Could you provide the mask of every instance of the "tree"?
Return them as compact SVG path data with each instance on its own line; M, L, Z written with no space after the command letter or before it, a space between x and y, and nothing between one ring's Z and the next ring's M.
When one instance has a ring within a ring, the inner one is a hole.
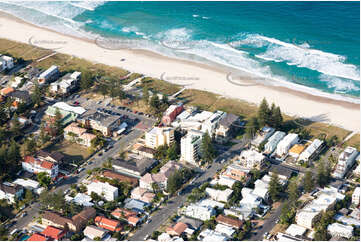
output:
M310 170L306 171L304 178L304 188L306 192L311 192L314 188L315 184L314 183L314 179L312 174Z
M300 194L298 187L298 183L297 180L293 180L291 181L290 181L287 189L288 197L290 202L295 203L297 201Z
M100 83L98 88L99 92L103 95L104 98L108 93L108 89L109 89L107 84L103 83Z
M37 179L39 183L42 187L48 188L51 182L51 179L49 175L45 172L41 172L37 174Z
M170 146L167 151L167 158L170 160L176 160L178 158L179 150L178 144L175 142L173 142Z
M271 115L271 111L269 107L268 103L264 97L263 99L258 110L258 121L261 127L269 123Z
M251 119L247 123L245 127L246 136L249 138L253 138L254 137L256 133L259 128L259 124L257 118L255 117L251 117Z
M86 70L82 69L84 70L81 70L81 73L80 88L83 90L89 89L93 84L93 78L90 72Z
M321 161L319 164L318 168L317 177L317 182L319 185L319 186L323 187L328 184L329 181L331 177L331 172L330 168L326 165L324 161Z
M25 193L24 199L26 203L30 203L34 198L33 192L31 190L27 189L26 188Z
M283 119L281 111L279 106L278 106L272 110L271 108L271 121L270 125L275 128L280 128L283 122Z
M280 197L280 194L282 190L282 187L279 181L278 175L275 173L273 173L271 177L271 179L269 185L268 191L270 196L273 201L277 201Z
M54 123L57 133L57 134L61 134L63 133L62 126L62 116L59 109L57 108L56 107L55 118Z
M283 224L289 225L293 223L294 218L296 214L296 208L293 203L293 205L288 201L286 201L283 206L281 210L280 219L280 223Z
M42 93L39 85L36 82L35 86L34 91L31 96L32 101L34 105L34 106L39 107L41 103Z
M7 154L7 160L12 163L17 163L21 158L19 147L15 141L13 140L12 140L8 149Z
M156 110L160 108L160 103L158 95L155 93L154 93L151 98L150 103L151 108L154 110Z
M149 101L149 91L147 86L144 86L142 90L142 98L147 104Z
M32 139L26 139L25 144L25 149L28 154L31 154L35 152L36 148L36 142L35 140L31 138Z
M168 96L165 94L163 94L162 101L162 103L169 105L169 103Z
M10 130L13 134L14 137L19 135L20 133L20 122L18 118L18 115L15 113L12 120L11 121L11 130Z
M212 143L212 140L208 133L209 132L205 132L205 134L203 135L201 147L202 153L202 157L205 161L210 162L212 162L216 155L216 151Z

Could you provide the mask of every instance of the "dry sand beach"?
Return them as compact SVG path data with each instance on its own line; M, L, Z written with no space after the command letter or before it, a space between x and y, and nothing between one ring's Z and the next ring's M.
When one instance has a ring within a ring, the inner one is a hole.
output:
M197 89L209 91L229 97L242 99L251 103L259 104L264 97L270 102L274 102L281 107L284 112L292 116L307 118L317 121L325 122L339 126L352 131L360 131L360 106L359 104L336 100L325 97L316 96L293 90L286 87L262 85L251 80L244 81L245 78L233 78L232 84L227 77L228 69L222 68L214 67L166 57L151 52L140 50L118 49L106 49L99 46L93 41L68 36L29 24L10 16L6 14L0 14L0 38L4 38L25 43L36 44L41 47L52 48L59 52L90 60L94 62L101 63L126 69L130 71L145 74L145 75L163 79L170 82L182 85L191 84L189 87Z

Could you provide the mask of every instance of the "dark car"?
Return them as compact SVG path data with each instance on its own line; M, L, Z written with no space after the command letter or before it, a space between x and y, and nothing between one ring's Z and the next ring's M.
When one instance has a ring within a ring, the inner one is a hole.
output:
M80 103L77 101L73 102L74 105L78 106Z

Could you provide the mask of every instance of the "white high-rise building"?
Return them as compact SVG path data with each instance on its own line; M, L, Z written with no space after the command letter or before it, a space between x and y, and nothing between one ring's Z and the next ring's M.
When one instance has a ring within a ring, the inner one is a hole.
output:
M341 153L339 157L338 162L335 169L333 173L333 176L339 178L343 178L351 166L353 165L358 154L358 151L354 148L349 146Z
M145 134L145 142L146 146L153 149L165 144L170 145L174 140L174 129L170 127L164 127L162 128L158 127L154 127L154 128Z
M203 132L196 130L190 130L185 137L182 137L181 142L181 160L191 163L196 164L199 159L201 155L201 145L203 134Z
M118 196L118 188L109 184L110 183L105 183L97 181L95 182L93 182L88 185L87 186L87 193L89 196L93 192L97 194L102 197L108 201L114 201Z

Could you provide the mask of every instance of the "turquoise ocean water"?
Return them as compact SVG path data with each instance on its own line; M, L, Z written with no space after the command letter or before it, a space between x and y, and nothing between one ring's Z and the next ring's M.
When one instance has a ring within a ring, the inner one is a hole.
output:
M24 2L0 1L0 10L21 18L26 21L64 33L93 39L102 38L110 38L114 40L129 41L127 47L146 49L166 55L200 62L209 61L234 68L273 80L281 85L319 95L327 94L335 98L357 103L360 96L360 2L104 2L78 1L64 2Z

